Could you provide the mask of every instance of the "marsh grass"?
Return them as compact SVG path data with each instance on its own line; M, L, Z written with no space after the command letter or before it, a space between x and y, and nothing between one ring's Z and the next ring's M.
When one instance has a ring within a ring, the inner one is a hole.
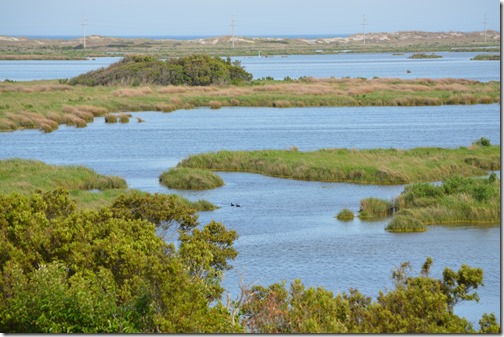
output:
M367 198L360 201L359 218L369 220L373 220L386 217L392 215L392 211L393 205L389 202L385 200L376 198Z
M483 175L489 170L500 170L500 146L479 147L474 146L470 148L461 147L457 149L427 148L419 148L407 150L385 149L360 150L338 149L323 149L318 151L306 152L287 150L235 151L221 151L190 156L179 163L178 167L206 169L214 171L231 171L257 173L275 177L300 180L334 182L349 182L363 184L404 184L413 182L432 181L441 180L454 175L470 176Z
M218 85L192 87L186 86L159 86L139 87L117 86L101 86L91 87L60 84L56 81L41 81L6 83L0 83L0 131L9 131L18 129L37 128L48 131L52 127L49 123L33 118L33 114L59 123L83 127L95 117L118 111L170 111L200 107L237 106L260 107L278 107L343 106L402 106L454 104L488 104L500 102L500 85L499 81L481 82L458 79L420 79L412 80L390 79L363 79L341 78L324 79L302 78L304 79L286 81L254 80L250 84L217 86Z
M104 116L105 123L117 123L118 117L117 119L117 115L113 114L108 114Z
M118 177L101 175L90 169L82 166L63 166L49 165L39 161L19 159L0 160L0 194L9 194L13 193L30 194L38 190L45 192L61 188L68 190L80 209L98 209L112 204L113 200L122 194L137 193L145 193L135 190L129 190L124 179ZM188 206L199 211L211 211L219 207L205 200L191 201L179 196L175 196Z
M198 190L211 189L225 185L222 178L210 171L209 170L177 167L164 172L160 175L160 183L170 188L175 189Z
M47 190L57 188L88 190L125 189L127 185L123 178L118 177L101 175L90 169L82 166L61 166L49 165L39 161L18 159L1 160L0 171L0 193L5 194L15 192L28 194L34 192L38 189L43 190Z
M337 217L338 220L345 221L349 221L354 219L354 213L350 210L346 208L345 208L339 212L336 217Z
M399 210L385 229L394 232L425 231L427 225L438 224L496 224L500 222L501 215L500 210L500 181L493 173L487 178L466 178L459 176L451 177L443 181L442 185L437 186L426 183L420 183L407 186L398 198L396 204Z

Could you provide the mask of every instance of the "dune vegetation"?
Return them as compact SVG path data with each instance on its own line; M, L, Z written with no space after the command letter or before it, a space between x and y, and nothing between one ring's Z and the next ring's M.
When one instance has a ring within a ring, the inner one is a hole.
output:
M201 68L197 67L199 56L193 56L186 63L196 67L185 70L184 65L173 64L143 56L131 57L103 69L81 75L73 79L21 82L5 81L0 84L0 131L10 131L20 129L39 129L45 132L55 131L62 124L83 128L96 117L107 116L112 113L143 111L157 111L168 112L199 107L209 107L216 109L229 106L252 107L275 107L279 108L331 106L419 106L465 104L491 104L500 102L500 81L482 82L460 79L419 79L409 80L393 79L339 78L317 79L306 77L295 79L274 80L270 78L250 80L241 67L221 60L222 64L214 58L206 59L209 63L201 62ZM181 74L175 75L166 69L177 66ZM209 68L214 63L218 64L215 75Z
M325 149L309 152L301 152L296 149L286 150L232 151L221 151L190 156L179 163L177 167L208 169L214 171L231 171L255 173L276 177L300 180L331 182L349 182L363 184L401 184L441 180L454 175L471 176L484 175L487 171L500 169L500 145L494 146L478 146L474 144L469 147L461 147L456 149L436 148L418 148L406 150L388 149L353 150L345 149Z
M212 171L204 169L198 169L178 167L176 168L172 168L162 173L159 178L161 184L173 189L202 190L207 189L211 189L225 185L222 178L212 172Z

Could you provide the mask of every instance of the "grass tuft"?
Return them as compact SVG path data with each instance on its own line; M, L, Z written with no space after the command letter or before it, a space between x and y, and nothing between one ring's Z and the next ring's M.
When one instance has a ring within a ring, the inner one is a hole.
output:
M354 213L350 210L346 208L345 208L339 212L336 217L337 217L338 220L345 221L349 221L354 219Z
M225 185L222 178L208 170L177 167L164 172L160 175L160 183L170 188L175 189L198 190L211 189Z

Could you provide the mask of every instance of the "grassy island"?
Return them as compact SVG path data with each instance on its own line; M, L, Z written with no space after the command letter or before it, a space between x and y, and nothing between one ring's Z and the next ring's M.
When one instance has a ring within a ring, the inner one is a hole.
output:
M500 81L483 82L460 79L416 79L412 80L390 79L342 78L316 79L308 77L293 79L275 80L267 78L253 80L238 64L218 61L214 58L194 56L169 63L144 56L131 57L104 69L84 74L73 79L23 82L4 81L0 86L0 131L9 131L21 129L39 129L45 132L55 131L61 124L79 127L84 127L98 116L106 116L111 122L110 113L144 111L156 111L169 112L180 109L189 109L199 107L209 107L216 109L229 106L250 107L274 107L278 108L332 106L418 106L472 104L491 104L500 102ZM201 68L193 69L199 61Z
M408 150L386 149L357 150L341 149L325 149L309 152L303 152L295 150L221 151L191 156L179 163L178 167L198 168L216 171L232 171L257 173L275 177L302 180L332 182L349 182L363 184L403 184L415 182L435 181L459 174L463 176L474 176L486 174L488 170L500 170L500 146L481 146L473 145L469 147L461 147L456 149L434 148L417 148Z
M471 58L471 60L499 60L501 59L500 55L496 54L481 54L479 55L474 56L476 57Z
M442 56L432 53L433 54L418 53L414 54L413 54L407 58L412 59L429 59L438 58L442 58Z
M437 224L499 224L501 215L500 208L500 181L493 172L488 178L467 178L456 176L445 179L440 186L427 183L418 183L407 186L400 196L393 201L373 198L368 198L361 201L361 208L359 217L363 219L373 219L385 216L394 216L385 229L392 232L421 232L426 231L428 225ZM393 209L397 210L394 214Z
M95 209L108 206L119 196L137 194L142 192L127 189L126 181L121 177L101 175L84 166L67 166L49 165L40 161L20 159L6 159L0 161L0 195L6 195L12 193L27 195L38 191L47 192L59 189L67 190L80 208L86 209L88 208ZM216 206L204 200L192 202L177 195L172 196L183 204L199 211L214 210Z
M173 189L179 189L198 190L211 189L225 185L224 184L223 179L209 170L186 168L180 167L178 168L172 168L169 170L162 173L159 179L161 184Z

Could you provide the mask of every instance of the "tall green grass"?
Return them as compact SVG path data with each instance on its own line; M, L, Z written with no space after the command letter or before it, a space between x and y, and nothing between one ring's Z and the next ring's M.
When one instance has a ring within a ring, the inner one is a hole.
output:
M387 231L398 232L425 231L427 225L438 224L498 224L501 218L500 205L500 181L494 173L487 178L466 178L459 176L452 177L443 181L442 185L437 186L426 183L420 183L407 186L404 191L396 200L398 211L386 228Z
M495 170L500 169L500 146L479 147L471 146L470 148L462 147L455 149L431 148L419 148L407 150L385 149L360 150L338 149L325 149L309 152L289 150L231 151L221 151L190 156L179 163L178 167L206 169L217 171L232 171L257 173L275 177L313 181L336 182L349 182L363 184L402 184L416 182L441 180L454 175L470 176L483 175L489 170Z
M68 190L73 199L76 200L79 208L84 209L88 208L96 209L110 205L119 195L127 193L144 193L134 190L129 190L124 179L118 177L101 175L91 169L81 166L65 166L49 165L39 161L20 159L6 159L0 161L0 194L9 194L13 193L26 194L30 194L38 190L45 192L61 188ZM206 211L213 210L218 207L213 204L204 200L193 202L181 197L181 201L198 211Z
M160 183L170 188L175 189L200 190L217 188L224 185L223 179L209 170L178 167L179 168L172 168L164 172L160 176Z

